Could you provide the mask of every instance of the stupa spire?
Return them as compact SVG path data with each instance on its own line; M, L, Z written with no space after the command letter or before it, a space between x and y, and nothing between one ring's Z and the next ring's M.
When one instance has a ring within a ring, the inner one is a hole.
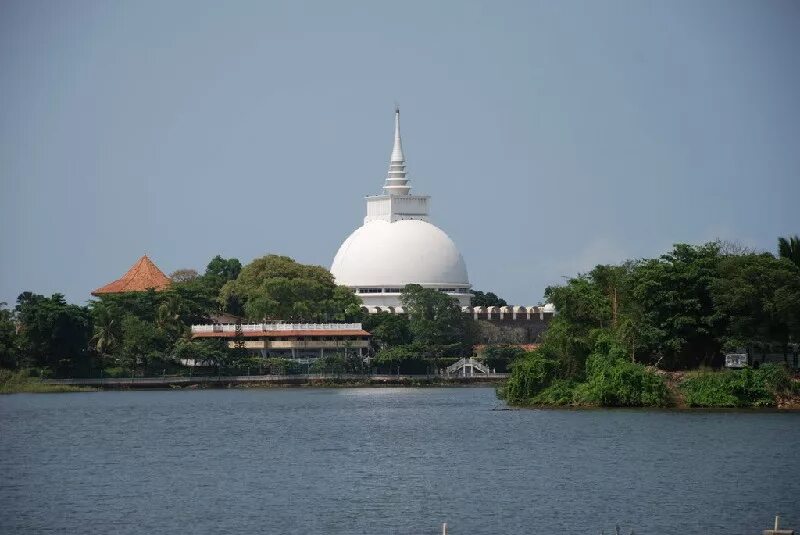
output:
M400 132L400 113L399 106L395 106L395 125L394 144L390 159L390 164L384 188L384 193L390 195L408 195L410 188L406 174L406 168Z
M395 125L394 144L390 160L392 163L396 162L404 164L405 160L402 147L402 142L400 132L400 113L399 106L395 106Z

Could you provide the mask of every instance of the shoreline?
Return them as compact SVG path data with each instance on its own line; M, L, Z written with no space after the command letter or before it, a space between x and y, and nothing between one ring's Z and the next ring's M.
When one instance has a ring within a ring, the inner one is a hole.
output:
M284 387L307 388L356 387L373 388L396 387L448 387L497 386L507 379L507 374L495 374L488 376L449 377L437 375L357 375L343 374L333 375L312 374L302 375L231 376L173 377L78 379L53 379L45 380L40 384L52 387L68 387L90 388L96 390L147 390L231 388L265 388Z

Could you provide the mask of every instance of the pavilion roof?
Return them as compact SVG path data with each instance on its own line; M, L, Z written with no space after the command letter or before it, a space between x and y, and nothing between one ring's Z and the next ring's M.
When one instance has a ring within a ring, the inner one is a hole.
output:
M140 258L122 277L106 285L91 292L94 296L105 294L129 292L142 292L151 289L158 291L166 289L171 283L170 279L145 255Z

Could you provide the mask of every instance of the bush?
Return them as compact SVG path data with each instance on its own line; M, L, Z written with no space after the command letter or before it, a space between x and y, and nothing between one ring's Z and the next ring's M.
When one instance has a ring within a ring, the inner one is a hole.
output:
M785 367L773 364L764 364L758 369L727 370L720 372L701 372L686 379L679 385L688 405L694 407L767 407L776 405L776 396L792 390L792 379Z
M617 358L611 358L598 354L592 354L587 361L587 380L576 388L575 395L575 400L582 404L618 407L663 406L669 405L669 391L663 379L642 365Z
M30 376L32 370L24 369L13 371L4 369L0 369L0 394L25 393L46 393L69 392L91 391L91 388L71 386L72 385L52 385L43 383L39 377Z
M534 398L533 402L537 404L551 406L561 406L573 404L575 396L575 391L577 384L573 380L555 379L552 384L543 390Z
M557 377L558 365L556 361L545 357L540 353L535 351L527 354L525 358L515 361L511 367L511 374L503 390L502 394L509 403L529 403Z
M116 378L131 377L131 371L130 369L118 366L111 367L103 369L103 377L112 378Z

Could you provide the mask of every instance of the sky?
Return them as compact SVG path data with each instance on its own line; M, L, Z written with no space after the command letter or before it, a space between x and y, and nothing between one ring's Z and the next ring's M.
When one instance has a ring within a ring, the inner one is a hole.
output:
M392 147L394 103L401 106L404 146L413 193L431 195L431 218L455 241L465 259L473 288L496 292L512 304L539 304L545 288L596 265L662 254L675 242L701 243L719 238L774 252L777 237L800 232L800 2L773 0L391 2L99 1L5 0L0 5L0 300L13 304L20 292L63 293L70 302L86 303L92 290L121 276L140 256L147 253L166 274L183 267L201 271L214 255L239 258L244 264L269 252L328 267L342 241L363 222L366 195L380 193Z

